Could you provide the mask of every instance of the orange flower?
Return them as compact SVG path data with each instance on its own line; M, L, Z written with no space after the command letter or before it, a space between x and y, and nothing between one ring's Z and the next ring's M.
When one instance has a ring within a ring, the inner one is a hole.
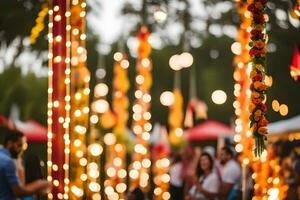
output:
M262 111L258 109L258 110L255 111L254 115L260 117L262 115Z
M259 81L255 81L254 83L254 87L255 89L259 89L261 87L262 83Z
M260 133L262 135L266 135L267 133L267 127L263 126L265 127L261 127L258 129L258 133Z
M267 89L269 87L263 83L259 86L258 90L261 91L263 91Z
M257 41L254 43L255 47L258 47L256 48L260 49L264 48L265 44L265 43L261 41Z
M268 120L264 118L262 119L261 120L259 123L260 126L267 126L268 122Z
M251 79L255 77L257 73L256 70L252 70L250 74L250 77Z
M251 97L252 99L257 98L261 97L259 96L261 95L257 92L253 91L251 95Z

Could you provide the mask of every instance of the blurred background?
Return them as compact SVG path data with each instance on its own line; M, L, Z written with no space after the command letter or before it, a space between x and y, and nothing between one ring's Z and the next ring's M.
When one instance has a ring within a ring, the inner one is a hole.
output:
M87 31L88 68L92 74L91 88L96 84L96 70L100 67L105 67L107 75L105 81L110 87L112 83L113 55L117 50L118 45L123 45L130 58L129 76L133 86L135 71L135 50L137 45L136 32L142 19L146 20L150 25L152 33L150 40L153 47L152 57L154 66L153 71L154 84L152 88L152 121L167 124L167 117L168 109L162 106L159 99L162 92L173 88L173 73L169 66L169 58L173 55L183 52L184 36L185 31L189 32L188 36L197 76L197 83L196 87L198 98L206 102L208 106L208 119L215 119L230 124L234 116L234 109L232 105L234 98L233 66L232 62L234 54L231 50L235 39L239 20L234 1L202 0L143 1L139 0L88 0ZM33 119L46 126L47 98L47 16L38 20L39 13L46 1L32 0L1 0L0 6L0 114L8 117L12 110L13 105L19 109L19 119L23 121ZM293 53L294 46L300 43L300 22L289 15L288 11L294 2L285 0L281 0L268 3L269 25L268 62L267 73L273 77L273 85L268 92L269 118L271 122L294 116L300 113L300 108L298 103L300 99L300 85L291 78L289 68ZM227 95L227 101L221 105L214 104L210 98L214 90L223 90ZM284 116L270 108L273 99L288 106L288 113ZM182 88L184 99L188 99L189 75L188 70L182 70ZM30 42L35 24L39 24L39 34L34 43ZM132 102L134 95L132 86L128 94ZM157 22L162 21L167 18L162 24Z

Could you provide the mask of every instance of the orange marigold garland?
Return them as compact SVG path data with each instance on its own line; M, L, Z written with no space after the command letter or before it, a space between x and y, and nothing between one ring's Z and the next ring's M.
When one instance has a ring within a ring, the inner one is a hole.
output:
M255 156L260 156L265 148L264 140L266 140L267 128L268 121L265 115L266 115L267 107L265 103L266 97L266 90L268 87L265 83L265 77L266 55L267 52L266 47L266 41L267 35L265 31L266 23L266 17L265 12L266 8L267 0L255 0L248 6L248 10L252 13L252 20L251 40L249 44L251 48L249 54L252 60L252 65L253 67L250 76L252 82L250 87L251 91L251 101L249 106L250 116L251 121L250 126L252 129L255 142L255 148L254 150Z

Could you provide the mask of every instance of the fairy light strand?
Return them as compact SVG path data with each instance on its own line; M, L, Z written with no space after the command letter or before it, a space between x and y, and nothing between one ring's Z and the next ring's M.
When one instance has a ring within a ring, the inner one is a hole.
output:
M136 70L137 70L136 83L136 88L135 94L136 100L133 106L133 131L136 135L136 142L134 146L134 152L132 156L132 162L130 166L129 175L130 179L131 187L139 187L145 192L147 192L149 188L149 173L151 162L148 148L148 141L150 138L150 132L152 128L152 125L149 120L142 119L145 113L149 113L150 107L151 97L150 93L150 88L152 84L152 77L151 72L152 66L151 61L149 58L151 50L151 46L149 43L148 39L150 35L146 26L142 26L138 36L139 42L137 63Z

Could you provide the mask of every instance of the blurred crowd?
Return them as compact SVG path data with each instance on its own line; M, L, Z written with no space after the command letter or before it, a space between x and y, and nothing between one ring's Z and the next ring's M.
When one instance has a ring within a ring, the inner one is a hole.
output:
M251 175L253 171L249 167L246 171L245 182L244 191L242 191L242 168L238 159L239 155L234 150L231 146L223 146L217 153L214 148L209 146L204 148L196 147L189 147L179 154L173 155L172 162L170 169L170 188L171 200L251 200L254 196L254 181ZM300 200L300 157L295 148L289 147L289 153L285 152L288 150L281 144L275 144L276 150L276 156L280 160L281 170L281 174L288 189L284 199L289 200ZM282 155L284 151L286 155Z

